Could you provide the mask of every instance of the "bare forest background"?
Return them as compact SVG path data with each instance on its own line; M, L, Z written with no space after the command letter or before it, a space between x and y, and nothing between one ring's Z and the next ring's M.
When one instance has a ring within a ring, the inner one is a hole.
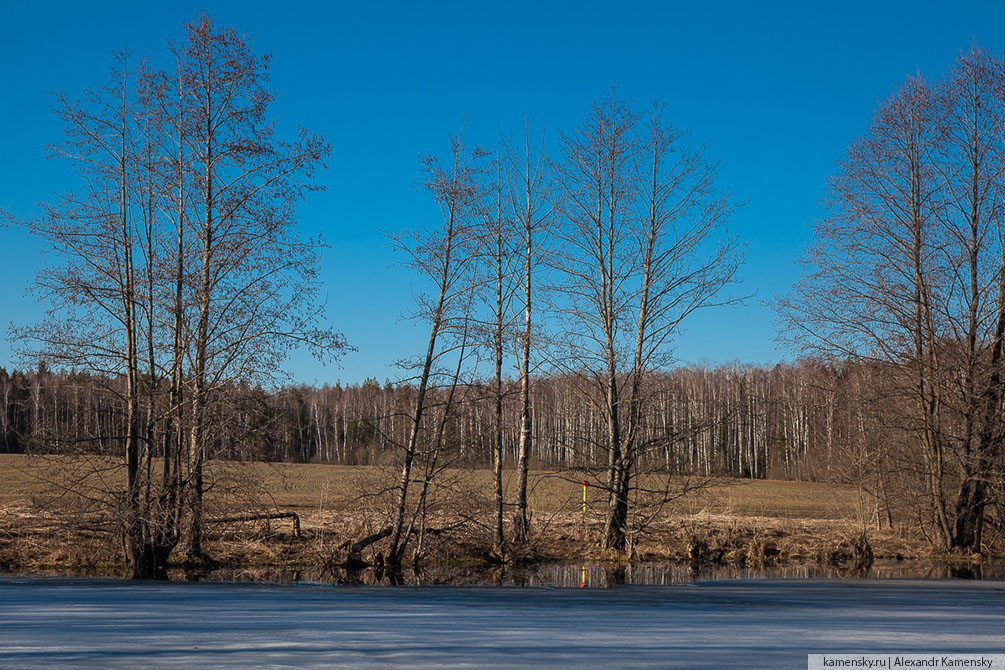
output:
M695 472L733 477L861 484L879 493L883 486L893 491L897 463L907 455L894 447L864 390L875 387L881 370L852 365L831 366L809 361L766 368L738 365L713 368L681 368L653 375L647 382L657 396L646 423L676 432L674 440L646 456L648 464L676 474ZM414 387L370 380L356 386L289 386L275 392L244 384L218 390L212 401L215 426L208 457L227 460L356 465L390 465L399 457L397 445L405 440ZM2 453L56 453L83 450L115 457L124 427L116 393L108 389L109 380L81 375L0 370ZM574 379L544 378L537 382L531 408L533 417L534 467L551 469L595 467L605 460L603 416L582 409ZM454 467L487 468L493 464L493 391L483 384L465 387L457 416L450 421L447 449ZM512 467L518 456L517 384L505 383L503 449L505 466ZM897 500L884 493L884 505L897 505Z

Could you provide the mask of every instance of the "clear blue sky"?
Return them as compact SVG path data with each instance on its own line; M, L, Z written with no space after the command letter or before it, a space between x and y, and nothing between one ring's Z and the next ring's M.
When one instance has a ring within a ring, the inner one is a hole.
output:
M305 356L295 356L289 365L297 380L314 383L394 377L393 361L422 347L423 332L398 318L409 310L414 290L407 272L399 268L382 232L418 226L436 215L413 184L419 174L419 153L440 153L466 116L469 139L490 145L500 130L514 130L525 112L542 115L550 132L573 127L592 101L616 83L623 94L646 106L657 95L667 100L671 117L722 156L722 183L748 204L735 218L730 229L749 243L741 291L758 293L746 306L697 315L677 345L680 362L774 362L789 356L775 347L772 313L760 303L787 289L798 274L796 259L807 243L835 160L867 126L872 109L912 72L938 77L973 40L994 51L1005 48L1005 2L651 2L626 8L615 2L353 2L23 2L0 0L0 207L23 217L36 215L36 202L73 185L66 166L44 159L44 145L60 138L60 127L49 111L48 90L76 91L105 83L112 49L126 45L139 53L160 54L165 40L182 38L181 24L206 11L217 24L234 26L252 36L257 50L273 53L274 114L285 129L300 124L325 136L335 148L322 194L313 195L299 212L304 233L322 232L332 246L323 261L330 320L359 350L338 367L320 368ZM36 320L42 310L23 294L37 260L38 245L18 229L3 232L4 279L0 284L2 323ZM0 365L11 366L11 346L0 342Z

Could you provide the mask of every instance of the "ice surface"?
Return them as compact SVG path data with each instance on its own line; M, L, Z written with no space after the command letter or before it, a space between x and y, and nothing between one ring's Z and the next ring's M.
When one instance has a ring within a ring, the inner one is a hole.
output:
M807 653L908 652L1005 652L1005 582L885 580L755 580L699 583L661 587L629 586L597 590L476 587L387 588L164 583L2 578L0 582L0 668L412 668L671 668L805 668Z

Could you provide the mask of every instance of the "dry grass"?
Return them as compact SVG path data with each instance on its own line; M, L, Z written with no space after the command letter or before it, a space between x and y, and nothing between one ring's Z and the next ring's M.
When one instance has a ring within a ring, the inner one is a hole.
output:
M854 488L820 483L754 480L724 480L688 498L682 511L691 514L706 512L744 516L779 518L842 519L851 520L857 517L858 501ZM260 479L279 507L300 511L315 509L332 500L343 500L364 494L360 482L382 478L389 470L371 466L340 466L305 464L284 464L249 463L239 466L249 474ZM542 512L551 513L581 506L583 492L576 473L565 475L549 472L538 472L531 475L530 506ZM450 471L446 474L471 490L491 491L491 472L486 470ZM508 472L503 479L507 495L511 495L516 479ZM592 507L601 508L600 494L595 488L588 491Z
M12 454L0 454L0 507L18 506L27 504L39 485L37 478L39 474L38 467L32 460L25 456Z
M393 469L305 464L215 463L211 467L217 485L209 491L211 514L253 508L296 512L301 516L306 540L295 540L287 520L213 526L209 552L235 565L324 564L337 560L337 547L347 539L357 539L381 527L388 515L387 498L376 493L392 485L398 475ZM688 495L654 521L646 535L635 538L635 558L686 560L696 541L710 548L718 559L733 562L827 560L836 547L861 533L861 506L855 489L819 483L772 481L722 480ZM42 491L50 463L19 455L0 455L0 565L27 572L55 566L112 565L121 562L121 549L111 537L68 532L56 516L33 502ZM609 559L596 548L606 503L599 488L589 488L587 512L582 510L582 489L577 475L537 472L532 476L530 500L536 534L533 556L539 560ZM448 526L465 516L477 520L445 539L430 540L430 555L439 560L478 560L488 555L491 539L487 524L477 521L490 519L491 472L455 470L442 475L452 485L441 494L442 506L433 513L433 523ZM869 531L877 557L922 555L924 544L907 532ZM121 472L114 471L104 476L114 485ZM506 474L506 489L511 492L515 478Z
M729 480L724 483L703 490L686 503L686 510L692 514L707 512L744 517L790 518L848 520L854 520L858 517L859 503L857 491L851 487L814 482L799 482L768 480Z
M857 494L854 488L821 483L762 480L724 480L686 499L682 511L688 514L708 513L775 518L844 519L855 520L858 508ZM384 477L388 470L373 466L346 466L276 463L249 463L237 465L217 463L217 474L257 481L258 487L269 494L278 508L307 512L324 506L331 500L344 500L364 494L360 482ZM45 476L43 468L28 456L0 453L0 507L25 506L38 491ZM576 474L563 475L549 472L536 472L531 477L530 503L533 508L549 513L581 506L582 489ZM491 472L486 470L448 472L447 476L462 481L468 489L490 491ZM515 477L507 472L504 480L508 495L513 490ZM591 506L601 507L596 489L590 489Z

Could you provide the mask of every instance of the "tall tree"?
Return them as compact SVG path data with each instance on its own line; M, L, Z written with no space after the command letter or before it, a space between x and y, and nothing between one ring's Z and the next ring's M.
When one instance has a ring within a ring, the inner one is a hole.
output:
M638 260L631 299L634 312L634 343L628 378L628 396L621 462L616 465L605 531L608 545L620 549L627 526L632 480L641 456L652 450L666 450L674 440L678 427L650 430L648 439L643 438L648 407L653 399L652 390L646 388L646 379L672 362L672 342L681 323L697 310L736 303L739 299L723 292L734 280L743 256L737 240L726 233L725 226L737 207L718 185L718 163L710 159L704 146L694 146L689 133L673 127L665 118L663 101L655 101L645 121L634 176L639 186L631 234ZM669 492L668 488L654 489L656 508L661 508Z
M41 324L16 330L30 356L59 368L82 370L110 379L124 378L124 389L110 383L106 390L120 397L124 413L124 430L120 438L126 488L120 492L114 484L100 492L105 504L116 509L135 576L152 576L165 557L153 535L160 522L144 504L154 493L155 482L140 467L151 455L153 426L142 429L143 414L153 415L154 407L142 405L141 345L154 329L153 315L145 309L152 286L143 284L143 277L152 278L154 259L143 252L152 244L148 213L152 165L146 153L150 146L145 125L149 118L137 104L129 51L115 53L111 84L103 89L87 92L81 102L58 93L55 108L65 127L65 141L52 147L51 156L69 161L75 168L83 188L43 207L43 217L25 225L48 244L56 261L37 270L34 290L48 302L47 318ZM153 380L147 379L152 399L155 393Z
M960 297L947 297L947 336L962 341L962 374L949 376L946 381L963 380L948 390L958 397L962 423L954 450L959 455L961 472L959 488L953 507L952 549L980 552L985 508L991 495L1002 452L1002 358L1005 335L1005 228L1001 212L1002 178L1005 174L1005 89L1005 63L977 47L961 55L939 93L944 136L937 164L944 186L943 207L938 212L948 247L953 248L949 280L953 287L947 291Z
M631 173L638 149L636 130L637 118L628 105L612 90L604 101L595 103L578 131L561 136L562 157L556 169L563 194L563 224L559 230L563 251L554 257L562 293L559 307L565 318L565 341L560 361L570 373L581 375L595 386L598 394L589 396L600 412L606 429L603 446L607 456L606 481L604 485L613 509L619 484L618 472L623 456L622 419L619 372L624 371L620 337L627 321L630 307L628 285L634 262L628 250L630 205L635 192ZM604 548L624 549L624 534L620 527L605 529Z
M208 407L212 390L238 378L267 378L290 347L303 344L321 356L339 352L346 345L339 334L319 326L321 313L316 303L319 240L304 240L295 233L294 205L307 193L321 188L313 179L330 150L325 140L302 130L296 141L281 140L274 136L274 124L266 114L274 96L268 87L269 57L254 54L247 39L232 29L216 29L206 16L187 26L187 41L180 67L185 99L179 111L187 112L185 140L196 183L190 197L191 213L184 222L192 229L198 260L192 289L196 315L192 324L189 468L191 474L189 556L194 562L202 559L201 529L204 465L207 454Z
M78 101L58 95L56 109L66 128L66 140L52 151L75 166L83 189L43 208L43 217L26 225L50 244L55 262L40 269L34 287L50 305L45 323L18 330L29 354L63 370L83 370L107 383L102 392L119 398L125 423L102 425L88 441L101 445L110 440L121 442L125 489L110 484L97 496L118 513L135 576L159 576L187 521L190 557L200 558L204 466L215 416L207 410L217 391L241 381L273 379L288 348L304 345L320 356L337 356L346 346L340 334L321 326L322 313L316 299L319 240L301 239L295 228L294 207L304 194L318 188L313 180L329 149L322 139L303 132L294 143L276 139L266 113L272 96L267 86L268 58L258 58L233 30L216 30L205 16L187 27L187 43L174 51L176 71L128 70L128 52L118 53L111 85ZM47 441L68 439L55 422Z
M482 207L483 233L480 237L481 256L485 259L486 275L491 277L491 288L494 294L491 303L490 345L493 361L493 401L492 470L494 506L493 537L493 554L501 560L505 553L503 472L505 420L504 405L506 394L503 371L503 364L509 331L512 324L511 307L513 289L512 223L505 196L506 185L502 163L498 161L486 172L487 180L484 190L485 201Z
M427 413L431 390L446 383L453 390L461 367L456 367L454 376L445 375L441 364L452 354L463 358L465 354L478 253L477 219L481 197L478 186L480 180L479 151L468 152L459 136L452 138L450 153L445 165L433 156L424 159L425 177L423 185L440 210L440 222L430 230L421 230L395 238L396 246L407 258L407 264L434 289L418 296L418 317L429 323L429 334L425 354L414 361L416 390L410 411L407 439L402 446L401 472L397 487L387 560L389 565L397 566L401 564L417 514L416 508L409 514L409 491L413 476L412 470L423 441L437 449L443 434L431 439L424 417Z
M941 533L949 531L944 499L944 433L941 390L936 381L940 359L936 339L933 303L940 280L940 242L934 228L938 181L933 161L939 134L933 91L926 81L911 78L876 112L868 135L853 144L831 184L831 216L817 226L815 242L808 258L810 272L798 285L794 295L780 304L787 325L802 336L803 347L825 355L851 356L860 360L892 363L903 373L902 388L918 410L911 419L923 447L930 512Z
M595 104L577 132L562 136L562 157L557 169L564 196L563 223L559 230L562 252L555 255L558 287L558 307L564 315L565 337L558 360L566 371L579 377L595 391L588 395L602 416L606 431L602 442L608 461L600 485L609 499L602 546L618 551L626 549L633 475L641 448L663 447L674 438L672 429L647 445L639 440L647 397L643 390L643 377L669 363L674 335L682 322L697 309L735 301L720 292L733 281L742 254L723 229L734 207L716 185L716 164L663 121L661 104L657 103L643 125L629 105L612 91L604 101Z
M915 447L907 472L920 471L918 486L927 511L920 520L940 550L980 551L982 526L988 495L1000 466L1002 431L1002 341L1005 334L1005 298L1002 218L1000 209L1003 162L1003 63L975 48L960 57L946 80L934 86L919 78L910 78L876 112L868 133L853 144L831 183L830 217L817 226L816 237L808 257L808 274L779 308L791 334L806 350L883 365L889 372L890 393L904 402L890 404L891 415L899 417L899 433Z
M513 524L515 541L519 544L527 544L531 524L528 511L528 484L529 462L532 451L531 372L534 366L531 361L534 330L533 314L535 290L535 277L542 268L542 252L547 232L554 210L550 164L545 156L543 127L538 137L534 137L533 123L525 116L521 137L517 144L511 139L504 143L504 158L506 165L510 204L515 232L512 238L515 243L513 253L519 260L519 285L518 300L523 316L517 340L518 346L517 361L519 381L519 430L518 435L516 509Z

